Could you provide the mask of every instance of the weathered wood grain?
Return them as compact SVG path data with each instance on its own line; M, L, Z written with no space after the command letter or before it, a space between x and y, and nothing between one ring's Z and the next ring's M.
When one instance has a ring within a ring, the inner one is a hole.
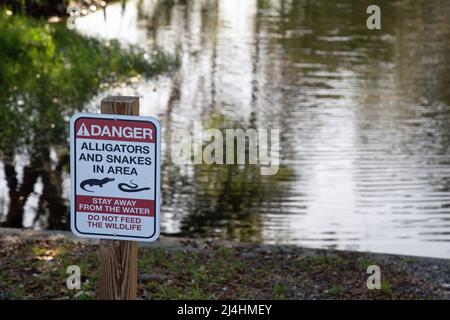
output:
M135 300L137 295L137 243L134 241L106 240L100 240L99 260L100 268L99 291L98 298L104 300ZM109 96L101 101L101 113L106 114L135 115L139 115L139 97L129 96Z

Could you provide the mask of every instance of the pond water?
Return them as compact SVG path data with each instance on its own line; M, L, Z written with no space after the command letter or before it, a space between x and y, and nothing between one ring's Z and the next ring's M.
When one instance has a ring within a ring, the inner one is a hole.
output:
M132 0L109 6L104 10L77 19L76 26L81 33L143 46L151 52L156 47L178 56L182 65L176 73L147 81L132 81L93 98L86 108L98 113L100 99L109 93L141 95L141 115L155 115L160 119L163 130L162 199L162 234L320 247L418 255L450 258L450 1L378 1L382 11L382 31L373 31L366 28L368 1L246 0L192 0L178 1ZM280 128L281 165L277 176L262 176L257 165L194 165L178 166L172 163L170 153L170 134L177 128L193 130L194 122L201 120L206 126L226 128ZM26 223L31 223L41 187L39 183L26 205ZM63 184L67 200L69 179L66 175ZM6 191L0 197L5 204Z

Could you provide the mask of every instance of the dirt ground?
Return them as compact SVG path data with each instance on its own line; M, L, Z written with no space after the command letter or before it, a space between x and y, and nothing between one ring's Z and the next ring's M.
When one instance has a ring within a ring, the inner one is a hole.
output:
M450 264L448 260L354 252L308 249L292 246L276 246L169 238L162 237L160 241L149 246L139 246L138 261L138 299L450 299ZM0 229L0 299L95 299L98 287L98 240L77 240L68 232L43 232ZM67 289L67 267L71 265L78 265L81 271L81 289ZM367 268L371 265L379 265L381 273L381 288L369 290L367 286Z

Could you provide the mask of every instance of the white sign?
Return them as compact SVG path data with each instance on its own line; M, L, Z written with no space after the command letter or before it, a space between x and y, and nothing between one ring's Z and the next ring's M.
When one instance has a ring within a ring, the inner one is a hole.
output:
M118 240L153 241L159 237L160 225L160 128L158 120L152 117L145 117L81 113L73 115L70 124L71 186L71 230L78 237L112 239Z

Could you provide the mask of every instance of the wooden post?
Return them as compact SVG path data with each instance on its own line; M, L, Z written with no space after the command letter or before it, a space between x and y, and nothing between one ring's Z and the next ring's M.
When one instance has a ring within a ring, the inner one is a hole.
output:
M105 240L101 239L100 244L99 256L100 268L99 291L98 298L104 300L135 300L137 296L137 244L135 241ZM101 101L101 113L106 114L135 115L139 115L139 97L129 96L109 96Z

